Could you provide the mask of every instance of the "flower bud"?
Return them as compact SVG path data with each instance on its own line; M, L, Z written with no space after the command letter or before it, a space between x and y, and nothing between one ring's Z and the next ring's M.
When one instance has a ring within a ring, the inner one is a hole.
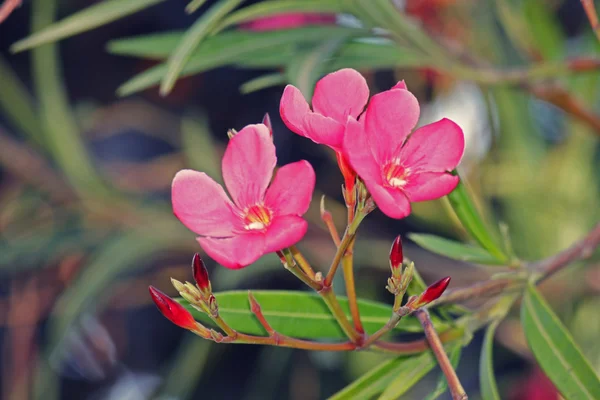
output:
M271 121L270 117L268 113L265 113L264 118L263 116L262 124L263 124L268 128L271 138L273 137L273 130Z
M232 128L227 131L227 135L229 139L231 139L239 132L235 129Z
M209 297L212 292L211 284L206 266L198 253L193 256L192 265L193 275L197 285L201 293L205 299Z
M159 290L152 286L149 286L149 291L152 298L157 307L162 314L173 323L182 328L189 330L196 330L197 324L191 313L180 304Z
M400 276L401 272L401 269L403 261L403 250L402 245L401 238L399 235L394 241L390 251L389 257L390 265L392 272L392 276Z
M410 307L415 310L426 305L439 298L444 292L449 284L451 277L449 276L439 280L431 285L420 295L412 302L411 301Z
M350 205L355 204L356 200L355 187L356 177L356 173L342 153L336 150L336 156L339 167L344 179L344 187L345 185L344 198L346 203Z

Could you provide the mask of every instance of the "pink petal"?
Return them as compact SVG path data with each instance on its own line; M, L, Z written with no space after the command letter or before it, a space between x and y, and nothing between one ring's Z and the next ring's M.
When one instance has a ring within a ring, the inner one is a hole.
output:
M222 162L223 177L227 188L235 204L241 209L262 201L266 190L272 177L273 170L276 164L275 148L268 129L264 124L246 126L230 140L224 155Z
M302 215L308 210L314 189L315 185L315 173L309 162L303 160L297 162L285 165L278 170L273 181L267 191L265 198L265 205L273 211L274 215Z
M407 184L403 189L411 202L417 202L437 199L446 195L453 191L459 181L458 176L455 176L448 173L430 172L425 172L409 176Z
M312 113L307 114L304 121L305 136L317 143L327 145L335 149L338 149L342 147L344 134L344 124L337 121L331 118L323 116L319 114L310 112Z
M198 237L197 240L205 252L212 258L220 264L231 269L239 269L249 265L259 259L265 252L265 237L264 233L243 233L236 236L228 238L220 238Z
M404 80L401 80L395 85L391 88L392 90L395 89L408 90L407 87L407 86Z
M401 219L407 217L411 212L411 208L409 200L405 194L399 189L388 188L380 185L373 184L372 182L366 181L365 183L373 199L380 210L389 217L396 219Z
M266 238L265 254L283 249L295 244L301 240L307 232L308 224L304 219L298 216L290 215L277 217L273 220L266 233L265 240Z
M346 132L344 136L344 156L350 163L352 167L361 178L365 181L371 181L381 185L381 169L375 160L371 151L367 136L362 123L357 121L349 116L346 127Z
M359 72L353 69L345 68L329 74L317 82L312 101L313 110L317 113L334 119L343 124L346 122L348 115L356 118L362 113L369 97L369 89L365 79Z
M187 228L200 235L207 235L219 237L231 236L233 230L241 226L241 219L234 211L234 207L221 186L204 173L191 170L181 170L175 176L172 183L172 200L173 212Z
M418 102L414 95L407 90L394 89L383 92L372 97L366 112L365 119L365 129L376 159L382 165L397 155L403 142L415 126L418 120L420 111Z
M422 127L416 130L410 137L401 151L400 158L405 166L417 171L434 171L439 172L452 170L458 165L464 152L465 145L465 141L463 133L460 127L455 123L448 119L443 119L439 121Z
M304 119L311 111L307 102L299 89L291 85L287 85L284 90L280 103L280 114L283 121L291 131L302 136L306 136L304 125Z

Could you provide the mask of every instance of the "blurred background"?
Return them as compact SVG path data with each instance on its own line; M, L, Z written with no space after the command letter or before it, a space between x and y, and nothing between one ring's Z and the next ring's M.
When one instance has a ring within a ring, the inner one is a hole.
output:
M190 261L194 252L201 251L194 238L170 212L170 180L180 168L195 168L220 180L220 161L229 129L260 122L266 111L272 118L279 165L307 158L317 171L317 190L307 218L312 226L299 246L315 266L323 272L335 250L319 217L319 200L323 193L341 232L346 217L340 190L342 179L330 151L288 131L277 110L285 79L266 85L255 79L285 70L268 63L269 49L248 55L248 62L223 63L178 81L170 96L160 97L156 86L119 97L116 90L131 77L155 65L159 57L128 57L116 39L161 32L180 32L190 26L204 9L190 15L183 12L188 0L168 0L114 22L35 50L13 54L8 48L33 30L99 2L90 0L25 1L0 26L0 386L2 399L325 399L387 358L366 352L348 354L310 352L245 345L217 345L197 338L166 321L151 302L146 288L151 284L174 296L168 277L191 281ZM445 70L443 66L386 58L379 52L358 52L350 65L366 75L372 94L387 89L402 78L421 102L421 125L447 116L462 125L467 137L467 153L459 169L489 219L507 227L516 255L530 261L553 255L582 237L600 218L600 110L598 102L600 67L579 73L576 69L538 76L529 69L536 62L562 62L570 57L598 58L599 47L579 0L476 1L472 0L396 1L398 10L462 60L476 59L488 68L478 75ZM388 302L392 300L384 288L388 273L387 252L395 235L426 231L459 240L466 237L443 200L418 204L410 218L396 222L375 211L362 226L355 251L360 297ZM600 264L571 269L543 284L542 289L594 366L600 367L599 319ZM555 389L534 365L515 314L499 326L495 352L498 381L503 398L518 400L558 398ZM274 254L239 272L225 269L206 257L215 291L235 289L303 289L301 283L283 269ZM454 288L489 277L487 269L436 256L407 241L405 252L428 282L450 274ZM468 393L477 399L480 337L476 337L463 354L458 372ZM300 24L353 27L361 20L342 14L300 19ZM437 380L438 370L403 398L420 399ZM269 21L229 28L253 33L282 27ZM511 70L525 71L519 80L495 72ZM319 46L326 36L302 47Z

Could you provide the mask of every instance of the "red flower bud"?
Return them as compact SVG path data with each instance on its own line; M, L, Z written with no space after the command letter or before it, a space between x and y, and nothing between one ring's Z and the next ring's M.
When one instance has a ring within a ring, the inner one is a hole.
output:
M262 124L264 124L269 130L271 137L273 137L273 130L271 121L270 117L268 113L265 113L264 118L263 116Z
M212 290L207 269L203 261L197 252L193 257L192 263L193 275L198 287L202 293L207 295L211 293Z
M197 324L190 312L177 302L159 290L152 286L149 286L149 291L152 298L157 307L162 314L173 323L182 328L190 330L196 330Z
M390 264L392 271L399 270L402 264L403 260L403 251L401 237L397 236L392 245L389 256Z
M450 282L451 278L452 277L448 276L439 280L431 285L420 295L419 302L420 304L425 305L439 298L443 294Z
M343 176L347 193L351 193L354 189L355 182L356 178L356 173L342 153L336 150L336 156L339 168Z

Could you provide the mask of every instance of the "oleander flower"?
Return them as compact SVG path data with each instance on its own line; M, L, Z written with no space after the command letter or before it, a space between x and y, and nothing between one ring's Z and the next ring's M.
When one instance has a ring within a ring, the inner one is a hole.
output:
M421 127L411 134L418 121L420 111L417 99L407 90L402 81L392 89L373 96L364 114L357 121L353 116L349 116L344 137L344 152L353 168L363 180L377 206L388 216L398 219L408 216L411 211L410 203L436 199L448 194L455 188L459 181L458 177L450 173L459 163L464 152L464 136L460 126L448 119L443 119L437 122Z
M279 169L270 185L276 162L275 147L265 124L247 125L229 141L222 162L223 179L233 202L229 198L221 186L204 173L191 170L183 170L177 173L172 184L172 195L173 211L183 224L198 235L197 240L208 255L226 267L234 269L242 268L252 263L265 254L283 249L297 243L307 232L307 223L301 216L308 210L315 183L315 174L311 165L305 160L285 165Z

